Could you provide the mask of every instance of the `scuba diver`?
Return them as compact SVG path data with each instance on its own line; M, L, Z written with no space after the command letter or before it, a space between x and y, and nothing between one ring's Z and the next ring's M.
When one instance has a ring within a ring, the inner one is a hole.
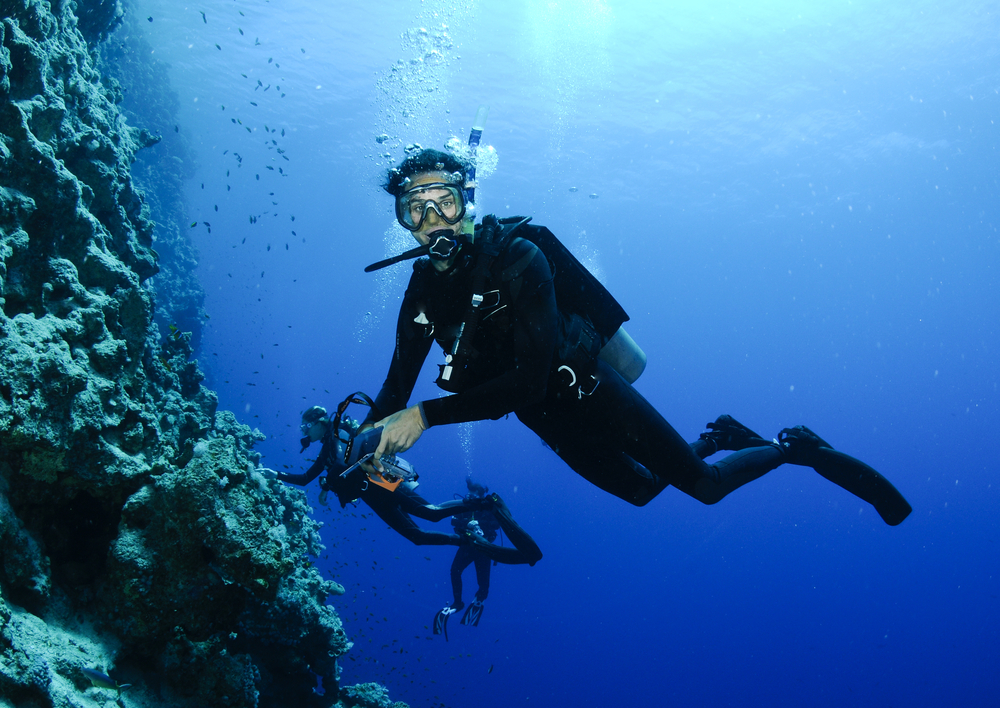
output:
M322 442L322 449L314 462L304 474L289 474L261 468L264 474L284 482L305 486L326 470L327 474L321 481L320 502L325 505L328 492L336 494L343 508L359 499L364 502L391 528L416 545L452 545L462 547L472 547L496 562L507 564L535 564L542 556L541 551L531 538L514 520L498 495L457 499L432 505L415 491L416 481L386 473L369 472L361 465L346 464L347 448L358 431L358 423L343 414L348 404L361 401L353 394L340 405L337 415L331 420L325 408L315 405L303 413L301 427L304 436L301 440L303 452L314 442ZM435 522L450 516L498 509L496 518L515 547L511 548L493 545L471 532L445 533L423 530L413 521L412 516ZM408 464L396 458L385 457L381 463L386 467L392 467L402 475L412 476L400 470L412 471Z
M411 152L399 167L389 170L383 188L394 198L397 221L412 234L420 246L367 268L368 272L408 257L427 256L416 261L399 311L395 347L388 373L364 426L383 427L376 457L407 451L429 427L502 417L512 412L576 472L600 488L638 507L647 504L670 484L704 504L714 504L733 491L785 463L806 466L875 507L886 524L899 525L913 509L888 480L866 464L839 451L803 425L785 429L771 442L724 414L690 446L632 384L644 368L645 356L620 326L629 316L606 290L546 228L530 224L530 218L498 219L490 214L474 225L474 164L447 152L424 149ZM436 384L453 395L407 404L421 368L434 340L446 353ZM710 465L702 460L720 449L734 453Z
M441 609L435 616L433 626L433 634L444 634L447 642L447 618L465 607L462 597L462 574L470 564L475 564L475 569L478 588L473 601L467 608L460 621L462 625L477 626L482 616L484 602L488 596L491 570L491 559L474 545L458 547L451 566L450 575L453 593L453 602ZM493 543L501 526L497 519L497 508L491 510L466 512L452 516L452 524L458 534L472 534ZM488 488L475 482L470 475L465 482L470 493L463 498L469 501L487 498Z

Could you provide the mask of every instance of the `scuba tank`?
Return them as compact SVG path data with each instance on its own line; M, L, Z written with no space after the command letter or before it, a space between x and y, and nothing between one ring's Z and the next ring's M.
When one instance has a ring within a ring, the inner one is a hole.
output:
M630 384L634 383L644 371L647 362L647 358L644 352L626 331L620 327L609 341L600 350L598 358L609 365L622 376L624 380Z

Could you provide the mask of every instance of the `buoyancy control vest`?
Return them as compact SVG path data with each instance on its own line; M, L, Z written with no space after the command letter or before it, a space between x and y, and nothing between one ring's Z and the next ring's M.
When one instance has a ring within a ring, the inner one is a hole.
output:
M547 228L529 225L530 217L510 217L501 219L489 214L475 229L474 245L478 253L472 276L472 291L465 315L436 383L442 388L452 392L462 391L475 352L472 345L482 310L487 284L494 288L499 281L514 300L520 287L520 276L535 257L537 247L547 259L553 274L560 329L554 368L568 373L570 386L579 386L593 370L597 357L604 360L630 383L634 382L645 368L645 355L621 326L630 318L613 296ZM501 272L495 272L499 256L516 237L528 241L535 246Z

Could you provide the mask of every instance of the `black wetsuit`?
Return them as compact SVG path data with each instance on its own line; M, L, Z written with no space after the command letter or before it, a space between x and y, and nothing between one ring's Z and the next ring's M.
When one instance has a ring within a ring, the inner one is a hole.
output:
M428 531L422 529L413 521L412 516L435 522L453 515L472 511L464 500L452 500L439 505L433 505L403 483L394 492L373 483L358 483L358 476L347 481L339 475L347 468L344 462L344 442L334 438L330 429L322 440L322 450L313 465L303 474L278 473L278 480L302 486L307 485L325 470L329 471L323 488L336 493L343 505L360 498L388 525L408 540L417 545L460 545L465 542L457 534Z
M450 571L454 600L453 607L463 607L462 594L462 574L469 565L474 563L478 588L475 597L475 601L482 602L486 600L489 592L491 568L491 559L474 546L462 546L457 549ZM452 522L457 531L463 531L468 528L469 522L476 521L486 541L490 543L495 541L500 525L493 514L487 510L473 513L454 516Z
M324 489L336 493L343 506L360 498L391 528L416 545L449 545L474 547L493 560L507 564L535 564L543 555L528 534L515 522L501 502L492 504L494 514L516 548L496 546L464 535L423 530L413 520L410 515L433 522L458 514L470 514L482 508L482 501L474 498L456 499L439 504L431 504L403 482L393 492L368 480L360 473L347 480L340 475L346 468L344 461L344 441L334 438L331 428L322 439L322 449L316 460L304 474L277 473L278 480L302 486L307 485L325 470L329 471L324 481Z
M597 386L588 396L558 371L557 349L567 317L558 307L550 264L542 251L527 238L513 238L493 263L473 341L474 354L468 377L454 395L422 401L421 406L429 426L499 418L512 412L579 474L599 487L635 505L644 506L669 484L705 503L715 503L731 491L789 460L778 446L767 445L739 451L711 465L701 459L716 450L703 440L690 446L643 396L602 360L593 363ZM448 352L465 317L472 289L472 270L478 256L474 246L466 246L449 272L438 273L427 260L417 261L399 312L395 349L389 371L369 419L374 421L404 408L434 339ZM874 501L841 481L836 482L870 502ZM544 230L529 223L520 229Z

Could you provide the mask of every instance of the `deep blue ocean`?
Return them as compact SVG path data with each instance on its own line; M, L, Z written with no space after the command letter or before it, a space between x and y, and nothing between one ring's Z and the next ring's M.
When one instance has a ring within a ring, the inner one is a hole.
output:
M708 507L671 488L637 509L583 481L515 419L431 429L405 457L421 472L419 491L431 501L450 500L470 473L500 494L546 555L534 568L496 566L482 622L473 629L452 621L447 642L429 632L433 614L450 601L450 547L414 547L364 507L315 506L329 553L317 561L348 593L331 599L355 645L342 660L344 683L377 680L411 706L726 706L809 707L996 706L1000 700L1000 629L997 472L1000 284L1000 5L986 0L923 1L412 0L309 2L207 0L194 4L140 1L142 31L169 71L181 107L177 126L196 158L185 198L208 312L199 360L223 407L266 434L263 465L298 472L312 455L299 455L299 415L313 403L332 407L354 389L376 394L388 368L408 263L368 276L363 266L412 246L378 184L410 143L439 148L453 136L465 141L479 105L490 106L482 144L495 150L497 167L480 171L479 214L528 215L549 228L605 283L633 318L626 327L649 357L637 387L689 441L725 412L768 437L799 423L881 471L915 509L902 526L888 527L870 507L805 467L785 466ZM412 400L434 398L435 348ZM466 574L466 603L476 588L471 567Z

